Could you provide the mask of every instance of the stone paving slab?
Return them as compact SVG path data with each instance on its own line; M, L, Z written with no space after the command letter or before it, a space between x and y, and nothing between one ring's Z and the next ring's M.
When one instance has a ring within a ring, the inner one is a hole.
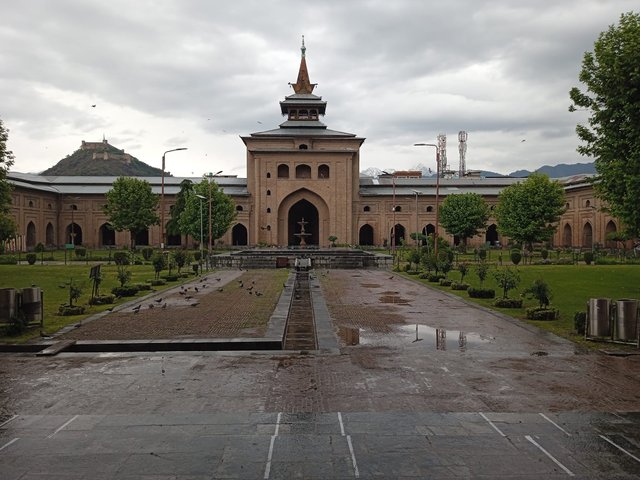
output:
M558 427L563 418L553 413L538 414L462 412L435 415L427 412L413 414L357 412L343 413L318 414L257 413L242 416L223 414L177 415L109 415L99 416L19 415L0 426L0 463L3 479L46 478L200 478L318 478L331 479L354 478L507 478L519 479L540 478L637 478L640 473L640 447L618 432L623 425L640 431L637 415L612 423L609 414L590 414L593 429L570 434ZM483 433L426 435L417 432L458 425L465 433L483 423L492 427ZM543 432L527 428L541 425L540 419L553 428ZM507 425L521 425L519 433L501 430ZM604 428L608 433L605 438L600 432Z

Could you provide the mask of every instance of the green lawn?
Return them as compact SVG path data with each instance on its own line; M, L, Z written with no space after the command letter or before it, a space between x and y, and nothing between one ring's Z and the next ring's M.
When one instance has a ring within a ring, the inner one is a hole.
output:
M471 299L465 291L455 291L424 280L418 280L434 287L449 292L517 318L522 319L557 334L575 341L581 341L574 331L573 319L575 311L586 311L586 304L589 298L609 298L615 300L625 298L640 299L640 265L532 265L528 266L508 267L518 271L521 280L517 289L509 292L510 298L519 298L523 290L532 284L535 279L544 279L549 285L553 294L552 305L560 310L560 318L556 321L532 321L526 320L525 307L538 306L535 300L525 298L523 309L503 309L493 307L493 299ZM480 284L473 264L465 278L465 282L477 288ZM495 288L497 297L503 296L490 270L483 287ZM455 270L449 273L448 277L456 281L460 281L460 273ZM409 277L416 279L415 275Z
M44 332L52 333L67 325L74 323L85 317L112 307L114 305L92 306L87 305L91 295L92 284L88 277L91 265L82 264L56 265L42 265L38 262L34 265L0 265L0 288L22 288L36 285L44 291ZM79 316L57 316L59 305L69 302L69 289L68 285L72 279L74 284L82 287L83 293L79 300L76 304L86 306L86 314ZM103 281L100 286L100 294L109 294L113 287L119 285L116 275L116 265L101 265ZM127 267L132 273L131 283L143 283L154 278L154 271L152 265L132 265ZM0 336L0 342L22 342L39 335L39 329L31 330L19 336ZM152 288L158 290L169 287L179 282L174 282L166 285ZM116 301L122 303L131 300L132 296ZM142 291L137 296L147 295L150 291ZM183 272L189 272L191 268L185 267ZM162 274L167 274L166 269Z

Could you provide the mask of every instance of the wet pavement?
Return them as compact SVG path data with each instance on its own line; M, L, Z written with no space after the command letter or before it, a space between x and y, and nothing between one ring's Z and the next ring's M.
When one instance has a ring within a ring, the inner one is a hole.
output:
M323 288L311 287L315 295L322 291L342 348L318 352L189 352L162 354L62 354L48 359L24 355L0 354L0 479L90 479L143 478L152 479L287 478L639 478L640 469L640 358L622 358L582 352L569 342L499 314L495 314L382 271L333 271L316 273Z

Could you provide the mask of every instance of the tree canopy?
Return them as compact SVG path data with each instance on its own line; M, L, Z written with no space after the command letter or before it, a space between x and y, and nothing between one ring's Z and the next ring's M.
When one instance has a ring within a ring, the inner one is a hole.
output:
M584 54L579 80L587 87L583 91L577 87L571 88L570 97L573 103L569 111L586 110L591 113L587 125L578 125L576 129L577 135L584 144L578 147L578 153L594 158L597 176L594 186L599 197L606 202L606 207L611 214L621 220L625 231L628 235L636 238L640 236L640 152L640 15L635 13L622 14L618 25L613 25L600 34L594 45L594 50Z
M16 225L10 214L11 196L12 185L7 181L7 175L9 168L13 165L14 157L12 151L7 149L8 133L8 129L5 129L2 121L0 118L0 243L14 237L16 232Z
M448 195L440 207L439 212L440 223L449 234L460 237L466 247L467 239L476 235L486 227L486 223L490 215L489 207L483 197L475 193L464 193L466 194Z
M209 222L209 208L211 208L212 228L212 242L224 235L236 218L235 205L231 197L225 194L214 181L210 183L207 179L203 179L199 184L194 185L192 189L185 192L185 206L179 218L178 223L181 233L190 235L196 239L200 239L200 229L202 220L203 242L208 244ZM204 199L195 196L200 194ZM202 218L201 215L201 200L202 202Z
M171 211L171 217L167 225L168 234L175 235L188 232L182 232L180 229L179 219L185 209L187 196L193 189L193 181L186 179L180 183L180 190L176 196L175 203Z
M135 247L135 235L160 222L157 213L159 199L158 195L153 194L149 183L141 179L129 177L120 177L113 184L113 188L106 194L107 202L103 209L115 231L130 230L131 247Z
M558 182L550 180L546 175L535 173L522 182L514 184L504 189L499 196L499 201L495 211L499 232L518 243L527 244L531 249L532 243L546 241L551 238L557 227L557 223L565 208L565 196L563 188Z

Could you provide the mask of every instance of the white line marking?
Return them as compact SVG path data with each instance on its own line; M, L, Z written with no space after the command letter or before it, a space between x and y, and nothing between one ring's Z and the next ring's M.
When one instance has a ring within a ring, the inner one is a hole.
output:
M19 440L19 438L15 438L12 440L0 447L0 451L4 450L6 448L12 444Z
M0 428L5 426L5 425L9 423L18 417L18 415L14 415L14 416L4 422L5 423L0 424Z
M341 413L342 412L338 412L338 416L340 427L342 437L343 436L345 436L345 432L342 418Z
M539 413L539 415L552 424L567 435L567 436L571 436L571 434L564 429L555 422L548 417L544 414L543 413Z
M270 444L268 454L267 462L265 467L264 480L269 479L273 452L274 448L275 440L278 435L280 422L281 420L282 412L278 412L277 421L275 430L274 435L271 436Z
M481 412L479 412L479 415L483 417L490 425L496 432L498 432L501 436L506 437L506 434L505 434L488 418Z
M575 474L560 462L554 457L544 448L540 445L530 436L526 434L525 438L543 452L550 459L570 476L575 476Z
M632 454L628 451L603 435L599 435L600 437L626 454L638 462L640 462L640 458L639 458Z
M75 416L61 426L54 432L47 437L47 438L51 438L56 435L56 434L67 426L75 420L80 415L75 415Z
M351 438L350 434L346 436L350 452L354 469L354 472L355 478L359 478L359 472L354 452Z

